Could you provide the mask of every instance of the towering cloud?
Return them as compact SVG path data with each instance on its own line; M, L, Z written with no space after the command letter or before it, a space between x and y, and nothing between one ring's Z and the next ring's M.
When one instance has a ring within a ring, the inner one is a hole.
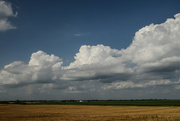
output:
M10 3L0 0L0 31L5 31L11 29L16 29L16 27L12 25L10 21L7 19L10 17L16 17L17 15L17 13L13 13L13 10Z
M175 19L166 19L168 20L164 23L155 25L153 24L152 24L148 26L144 27L137 32L136 33L134 39L132 43L127 49L123 50L123 54L127 56L125 57L130 60L131 60L131 62L141 65L146 63L150 63L162 60L168 58L174 57L178 57L180 56L179 52L180 46L179 48L180 39L179 41L180 33L179 34L180 26L180 14L176 14L175 17Z
M131 45L128 48L120 50L112 49L110 47L101 45L93 46L82 45L78 53L76 54L75 58L75 62L71 63L68 68L75 68L78 70L83 70L82 77L83 77L85 72L89 73L89 75L91 71L93 73L90 77L95 78L96 74L100 77L104 77L106 75L113 75L114 82L119 79L122 80L121 77L126 80L128 80L131 78L128 76L132 76L133 80L137 80L141 77L143 80L147 77L139 76L144 74L147 76L146 71L150 74L157 73L152 77L157 78L166 78L166 71L170 77L171 75L173 79L175 75L177 78L179 74L180 64L180 38L180 14L176 14L174 19L167 19L167 21L161 24L155 24L157 25L152 24L148 26L144 27L137 32L136 33ZM159 77L155 76L158 73L160 75ZM81 73L78 73L79 78ZM115 75L119 78L114 78ZM77 71L80 72L82 71Z

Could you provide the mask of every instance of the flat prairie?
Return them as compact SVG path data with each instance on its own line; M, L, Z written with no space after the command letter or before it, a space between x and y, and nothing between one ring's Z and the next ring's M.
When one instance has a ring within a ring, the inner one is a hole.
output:
M122 121L145 121L176 121L180 121L180 107L163 107L141 106L92 106L70 105L18 105L11 104L7 105L0 105L0 121L84 121L88 120L105 121Z

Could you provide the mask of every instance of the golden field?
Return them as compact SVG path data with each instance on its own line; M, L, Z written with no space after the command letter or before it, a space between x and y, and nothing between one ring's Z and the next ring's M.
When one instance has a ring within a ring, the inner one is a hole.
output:
M180 107L165 107L135 106L92 106L60 105L0 105L0 121L72 121L84 121L89 120L104 121L102 120L115 121L119 120L126 121L130 120L137 121L165 121L180 121Z

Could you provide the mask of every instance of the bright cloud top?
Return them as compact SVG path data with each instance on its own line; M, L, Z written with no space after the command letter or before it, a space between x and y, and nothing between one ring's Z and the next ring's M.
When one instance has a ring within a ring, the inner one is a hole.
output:
M156 86L165 86L170 85L175 89L179 89L180 81L180 45L180 14L176 14L174 19L167 19L164 23L155 25L153 24L144 27L135 33L135 36L131 44L128 48L119 50L110 48L112 47L101 45L92 46L88 45L82 45L79 50L79 51L75 56L75 61L68 66L63 66L63 61L58 57L54 55L49 55L43 51L39 51L32 54L29 63L25 65L22 61L17 61L5 66L0 72L0 85L5 86L14 85L19 86L17 85L46 84L51 84L51 88L55 87L58 88L57 85L63 85L63 89L78 92L77 90L93 90L84 82L91 83L92 88L97 87L97 83L99 83L97 88L93 89L94 90L124 89L131 88L140 88ZM14 16L11 11L10 13L5 14L5 16L9 15ZM5 4L1 0L1 4L4 5ZM83 86L81 85L83 82Z
M11 29L16 29L16 27L11 24L11 22L7 19L10 17L16 17L17 15L17 13L13 13L13 10L10 3L3 1L0 0L0 31L5 31Z

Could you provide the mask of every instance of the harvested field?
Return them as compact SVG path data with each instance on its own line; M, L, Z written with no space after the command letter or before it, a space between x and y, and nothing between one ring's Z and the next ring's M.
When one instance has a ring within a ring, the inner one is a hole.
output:
M89 106L63 105L0 105L0 121L61 121L78 120L76 121L85 120L101 120L99 121L106 120L131 120L138 121L142 120L151 121L162 121L166 120L171 121L176 121L180 120L180 107L153 107L147 106L149 107L141 106Z

